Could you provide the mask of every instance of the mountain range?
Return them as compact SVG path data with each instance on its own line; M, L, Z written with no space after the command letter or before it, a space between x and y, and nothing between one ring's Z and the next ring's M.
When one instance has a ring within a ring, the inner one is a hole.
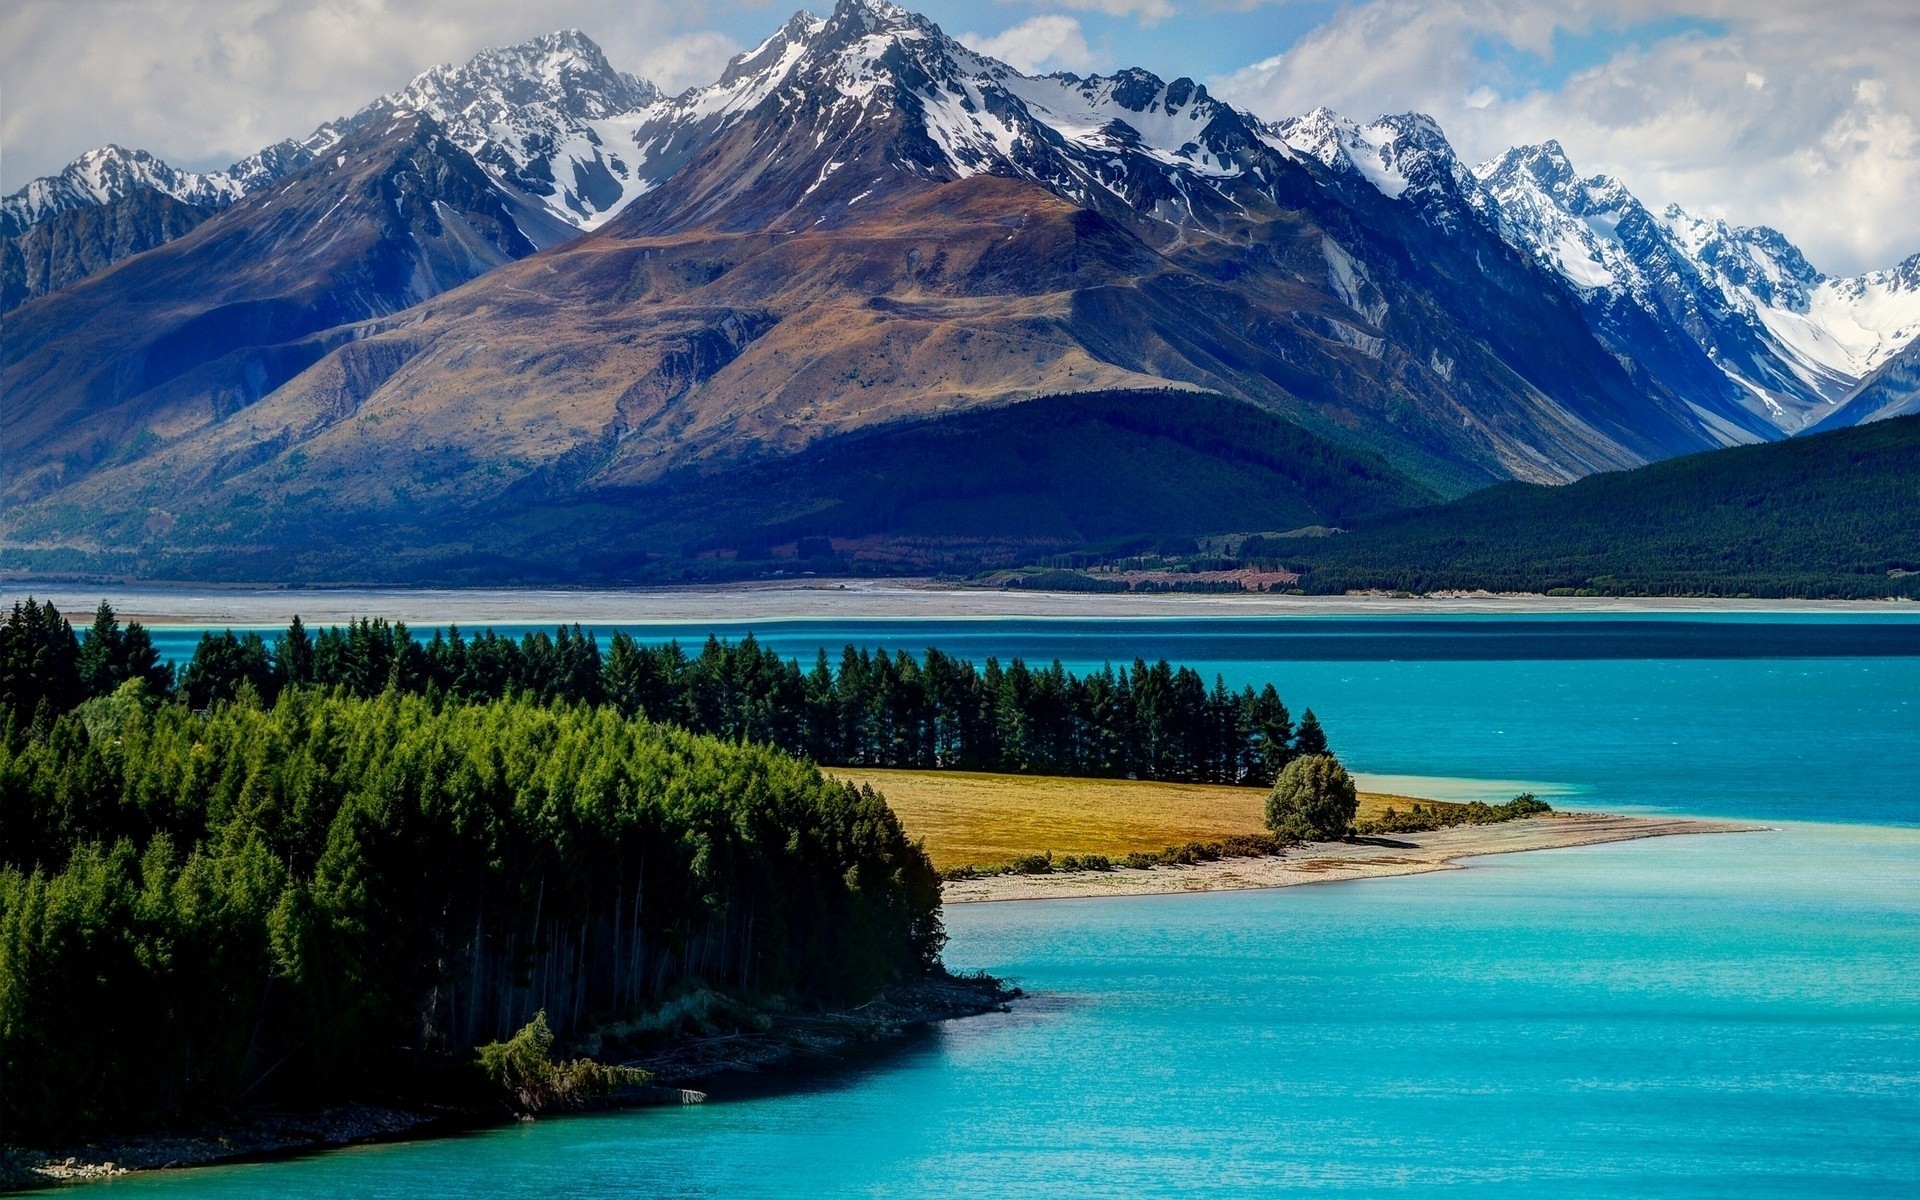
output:
M1297 527L1448 498L1506 479L1545 483L1909 411L1919 383L1920 259L1847 280L1824 277L1778 233L1647 209L1614 179L1580 176L1553 142L1466 167L1430 118L1407 114L1360 125L1325 110L1271 123L1149 72L1031 77L958 44L925 19L881 0L843 0L826 18L801 12L711 83L674 97L612 67L591 40L572 30L435 69L351 115L205 176L110 146L0 202L0 299L4 305L0 561L16 569L123 571L196 577L449 580L663 578L820 555L902 567L984 561L1136 536Z

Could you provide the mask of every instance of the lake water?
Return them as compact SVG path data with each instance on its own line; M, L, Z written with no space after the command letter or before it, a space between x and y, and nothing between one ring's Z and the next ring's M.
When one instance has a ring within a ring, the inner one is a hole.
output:
M1313 706L1349 763L1376 776L1444 777L1453 794L1498 794L1523 782L1598 809L1654 808L1785 821L1772 832L1669 839L1486 859L1466 871L1263 892L954 907L949 962L1012 977L1035 994L1009 1014L949 1023L897 1052L790 1091L721 1091L708 1106L551 1120L474 1136L124 1181L109 1188L141 1196L593 1197L1266 1195L1283 1188L1346 1195L1909 1197L1920 1193L1920 625L1906 620L1617 620L1020 622L767 627L762 636L797 655L850 641L1062 660L1077 668L1161 653L1240 683L1274 679L1296 711Z

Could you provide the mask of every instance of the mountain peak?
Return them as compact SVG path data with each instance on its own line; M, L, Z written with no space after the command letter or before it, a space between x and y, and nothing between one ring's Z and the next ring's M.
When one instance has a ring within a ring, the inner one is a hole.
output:
M112 203L143 187L157 191L183 202L205 208L223 207L238 196L242 189L222 173L203 174L177 169L147 151L110 144L84 152L56 174L31 181L0 202L0 236L11 237L71 209Z
M484 50L462 65L440 65L421 74L388 99L391 104L431 111L445 118L461 113L482 119L497 119L508 111L537 105L552 109L556 115L592 121L627 112L658 100L660 92L651 84L613 69L599 46L578 29L561 29L513 46Z
M1322 106L1302 116L1279 121L1267 130L1294 152L1316 160L1337 173L1361 176L1388 198L1440 202L1449 214L1455 202L1470 198L1480 185L1461 163L1437 121L1427 114L1412 112L1382 116L1364 125Z

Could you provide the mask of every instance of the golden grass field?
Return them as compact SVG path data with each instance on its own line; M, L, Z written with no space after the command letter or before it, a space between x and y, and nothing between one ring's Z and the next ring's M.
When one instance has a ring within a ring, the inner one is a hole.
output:
M870 785L887 799L911 837L922 840L936 868L995 865L1029 854L1103 854L1110 857L1263 832L1266 789L1162 782L863 768L833 768L827 773L849 782ZM1404 811L1414 802L1407 797L1361 793L1360 817L1375 817L1390 804Z

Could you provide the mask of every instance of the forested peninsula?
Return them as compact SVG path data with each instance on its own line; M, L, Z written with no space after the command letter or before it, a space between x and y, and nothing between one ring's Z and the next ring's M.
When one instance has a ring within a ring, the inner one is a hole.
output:
M1310 711L1297 724L1272 688L1234 692L1161 661L1077 676L1060 668L853 650L804 670L753 641L709 642L696 654L615 634L605 651L578 627L514 638L449 630L424 640L379 619L311 633L297 620L282 636L208 634L181 671L161 661L146 631L101 607L83 637L49 604L15 603L0 638L0 1144L46 1144L103 1132L190 1126L211 1114L361 1095L469 1096L493 1086L518 1096L637 1079L547 1057L590 1042L607 1062L636 1058L677 1028L657 1015L690 1002L754 1013L844 1010L895 986L941 977L940 878L880 795L826 778L815 764L942 767L1269 785L1290 760L1326 750Z

